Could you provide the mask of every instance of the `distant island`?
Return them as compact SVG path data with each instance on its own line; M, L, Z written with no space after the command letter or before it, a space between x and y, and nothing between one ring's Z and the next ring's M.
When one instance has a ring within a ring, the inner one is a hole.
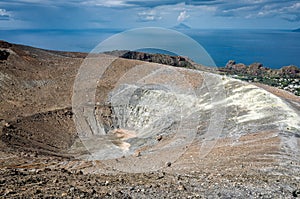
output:
M172 29L179 30L188 30L192 28L187 25L183 23L181 23L177 25L172 28Z

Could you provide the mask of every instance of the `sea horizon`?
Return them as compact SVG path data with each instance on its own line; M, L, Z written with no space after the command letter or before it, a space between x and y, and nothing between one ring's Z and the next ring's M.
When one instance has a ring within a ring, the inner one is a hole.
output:
M300 66L300 58L298 55L300 51L300 33L287 29L223 29L190 29L176 30L190 37L199 43L205 49L215 62L218 67L224 67L229 60L234 60L238 63L242 63L248 65L258 62L267 67L275 69L290 65ZM98 28L96 29L22 29L0 30L1 39L8 42L36 47L51 50L79 52L90 52L100 43L106 39L116 34L126 31L126 29L120 28ZM115 49L118 50L128 50L126 49Z

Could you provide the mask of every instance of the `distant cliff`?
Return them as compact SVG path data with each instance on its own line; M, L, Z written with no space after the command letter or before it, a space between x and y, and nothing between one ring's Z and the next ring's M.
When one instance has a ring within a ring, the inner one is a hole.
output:
M124 51L118 51L120 52L119 54L117 50L112 52L108 54L118 55L120 57L128 59L132 59L144 61L151 62L179 67L187 68L192 69L196 69L192 63L187 57L177 56L173 56L161 54L153 54L141 52L128 51L124 53Z

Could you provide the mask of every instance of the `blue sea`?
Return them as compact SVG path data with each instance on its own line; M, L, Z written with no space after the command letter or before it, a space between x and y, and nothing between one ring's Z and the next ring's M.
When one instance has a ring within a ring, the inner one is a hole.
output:
M192 29L180 31L200 43L213 59L217 66L225 66L228 60L234 60L239 63L243 63L248 65L255 62L259 62L270 68L279 68L283 66L292 65L300 66L300 32L294 32L287 30L195 30ZM5 40L9 42L28 45L41 48L57 50L70 51L89 52L97 45L104 40L115 34L122 32L124 30L112 29L90 29L86 30L0 30L0 40Z

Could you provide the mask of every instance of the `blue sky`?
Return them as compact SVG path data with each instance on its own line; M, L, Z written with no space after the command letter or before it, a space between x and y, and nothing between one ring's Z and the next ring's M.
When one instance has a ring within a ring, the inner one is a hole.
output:
M214 29L225 28L240 28L291 29L300 28L300 1L290 0L227 0L191 0L187 1L177 0L152 0L146 1L124 0L68 0L64 1L46 0L1 0L0 5L0 29L4 30L13 29L71 29L116 28L128 29L133 28L154 26L170 28L181 22L183 22L194 28Z

